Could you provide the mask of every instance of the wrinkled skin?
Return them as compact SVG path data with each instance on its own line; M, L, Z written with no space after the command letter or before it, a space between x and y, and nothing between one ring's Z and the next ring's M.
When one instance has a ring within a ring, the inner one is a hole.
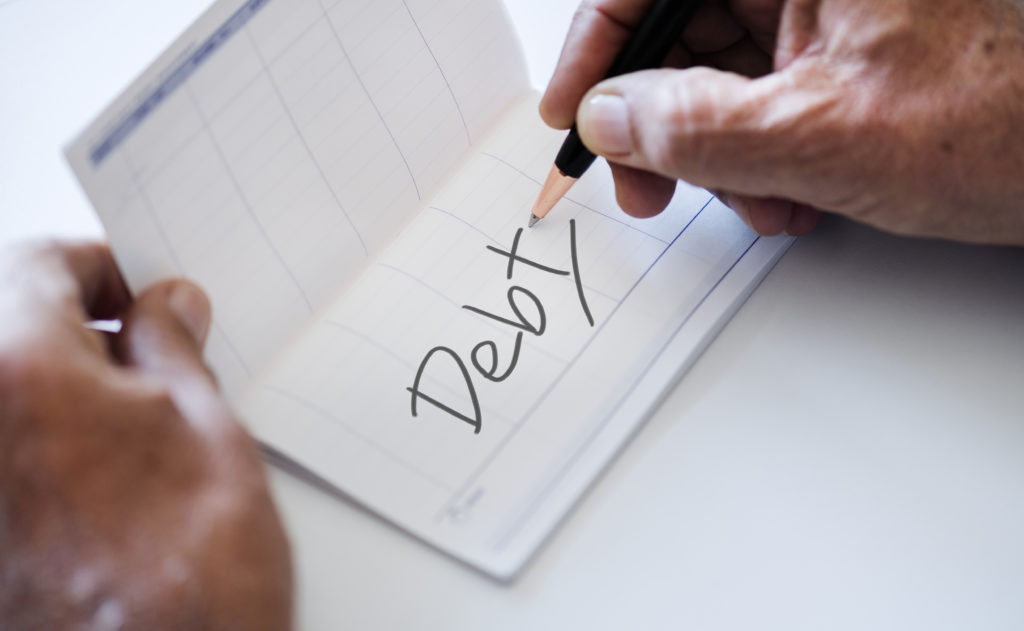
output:
M666 62L686 69L646 71L598 82L649 4L649 0L588 0L578 10L553 79L541 103L541 114L550 125L563 129L577 119L583 142L612 162L620 205L634 216L651 216L665 207L677 178L717 191L757 232L802 234L814 228L821 210L837 213L895 233L991 243L1024 244L1024 3L1019 0L753 0L705 1Z
M164 282L132 302L105 247L88 245L64 246L51 245L0 252L0 443L0 627L6 631L84 629L161 630L165 629L274 630L290 629L292 580L288 544L271 500L257 449L233 416L200 356L209 321L209 303L198 289L184 281ZM123 315L125 330L113 337L83 327L84 321Z

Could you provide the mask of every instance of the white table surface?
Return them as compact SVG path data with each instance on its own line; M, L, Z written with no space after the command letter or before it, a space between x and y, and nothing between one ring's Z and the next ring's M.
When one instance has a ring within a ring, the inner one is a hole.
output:
M1024 251L902 239L832 219L794 246L515 584L500 585L409 538L384 522L277 470L270 471L274 490L292 538L298 572L298 629L446 629L679 628L709 630L772 629L1022 629L1024 619ZM0 242L29 235L94 236L101 231L58 150L205 6L208 0L0 0ZM572 9L573 0L509 0L514 17L532 41L528 53L535 82L546 80Z

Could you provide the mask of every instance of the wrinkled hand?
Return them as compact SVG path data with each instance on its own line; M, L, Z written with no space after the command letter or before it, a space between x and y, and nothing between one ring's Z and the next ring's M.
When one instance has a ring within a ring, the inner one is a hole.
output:
M0 254L0 443L0 628L122 630L202 629L277 630L290 628L291 572L288 545L270 497L257 450L233 416L200 358L210 316L208 302L198 289L182 280L160 284L132 304L109 254L102 246L39 247ZM124 330L114 338L83 327L86 320L123 316Z
M541 114L550 125L564 129L576 118L583 142L612 162L620 206L639 217L658 213L669 200L677 178L717 191L757 232L803 234L817 223L819 209L839 213L893 232L980 242L1024 244L1024 2L1017 0L706 0L666 62L674 66L708 65L680 70L646 71L598 82L651 0L588 0L578 10L554 76L541 104Z

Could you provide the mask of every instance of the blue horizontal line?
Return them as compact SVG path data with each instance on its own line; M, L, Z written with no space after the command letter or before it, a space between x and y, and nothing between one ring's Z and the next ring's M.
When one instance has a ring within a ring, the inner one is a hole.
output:
M191 75L235 34L240 31L262 7L271 0L248 0L234 14L209 37L200 44L167 75L162 82L158 85L99 142L90 152L90 162L96 167L112 152L167 98L188 79Z

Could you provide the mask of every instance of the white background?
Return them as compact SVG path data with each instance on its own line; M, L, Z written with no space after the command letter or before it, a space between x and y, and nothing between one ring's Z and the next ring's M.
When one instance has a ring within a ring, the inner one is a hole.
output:
M500 586L415 541L359 509L273 469L272 482L295 547L300 629L529 629L580 628L799 629L1024 629L1024 251L901 239L833 219L795 245L516 583ZM59 150L207 5L207 0L0 0L0 241L38 235L90 236L101 232L61 155ZM535 84L546 82L572 11L573 0L507 0L524 40Z

